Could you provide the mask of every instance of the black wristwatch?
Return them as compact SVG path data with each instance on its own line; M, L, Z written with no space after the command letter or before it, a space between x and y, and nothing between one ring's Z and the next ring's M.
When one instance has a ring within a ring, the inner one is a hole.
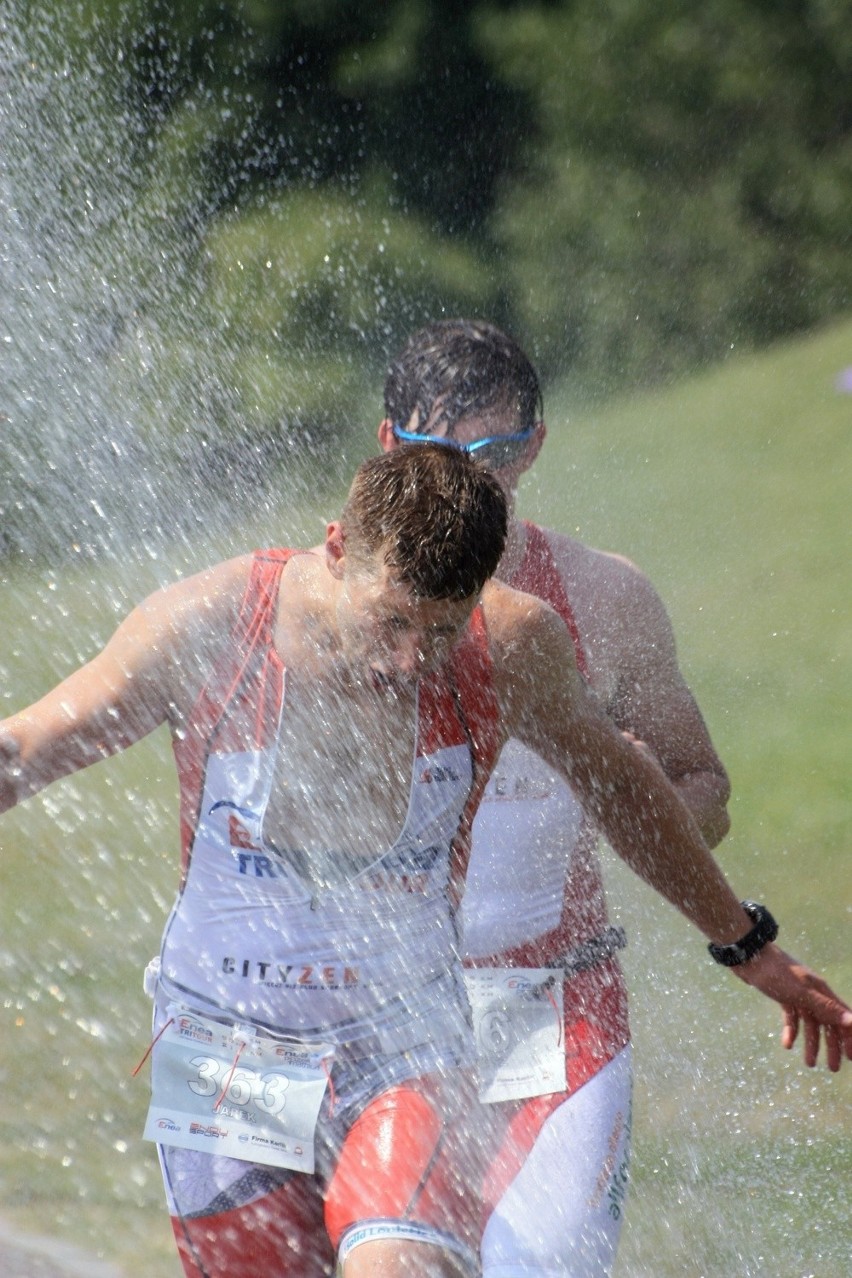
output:
M776 939L779 929L778 924L765 906L749 901L743 901L741 906L754 922L754 927L738 941L730 944L722 945L712 943L708 945L709 952L715 961L726 967L732 967L740 965L756 955L768 943Z

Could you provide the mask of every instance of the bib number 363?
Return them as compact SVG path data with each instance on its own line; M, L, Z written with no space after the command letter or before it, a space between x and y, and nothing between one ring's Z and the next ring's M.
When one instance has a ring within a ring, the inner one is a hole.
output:
M308 1044L235 1033L233 1028L192 1013L179 1013L161 1036L153 1054L152 1095L144 1135L147 1140L307 1172L314 1171L314 1134L319 1111L328 1080L333 1048L326 1044Z

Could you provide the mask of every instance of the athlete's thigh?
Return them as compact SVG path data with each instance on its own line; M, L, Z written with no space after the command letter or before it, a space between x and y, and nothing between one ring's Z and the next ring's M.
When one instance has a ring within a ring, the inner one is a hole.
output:
M187 1278L301 1278L329 1278L333 1271L333 1251L324 1229L321 1191L316 1177L188 1150L161 1148L160 1157L176 1243Z
M601 1278L611 1272L621 1229L629 1159L632 1070L629 1045L576 1092L548 1109L545 1097L523 1103L509 1127L505 1143L492 1168L492 1185L485 1191L493 1205L484 1227L481 1248L483 1278L534 1278L555 1273L571 1274L572 1278Z
M437 1244L424 1242L416 1244L387 1239L369 1242L351 1252L342 1262L338 1271L339 1278L469 1278L480 1272L473 1257L464 1258Z
M475 1272L481 1214L479 1200L473 1188L482 1182L482 1161L477 1150L471 1159L459 1156L455 1134L462 1111L474 1101L469 1082L459 1071L445 1081L433 1076L392 1087L369 1104L347 1134L326 1193L326 1228L339 1254L343 1274L350 1278L375 1267L376 1274L394 1274L396 1262L410 1275L468 1275ZM427 1262L434 1248L434 1268Z

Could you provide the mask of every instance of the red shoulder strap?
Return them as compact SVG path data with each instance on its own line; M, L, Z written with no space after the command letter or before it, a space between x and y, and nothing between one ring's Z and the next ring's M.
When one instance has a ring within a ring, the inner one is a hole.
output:
M197 820L207 756L213 747L238 749L263 742L276 723L283 689L283 669L272 642L281 572L294 550L269 550L254 553L237 619L192 710L186 731L173 745L180 783L181 801L180 822L183 866L185 874Z
M255 551L233 638L242 646L252 649L260 642L271 643L280 578L283 568L296 551L289 549L268 549Z
M250 700L255 714L250 734L253 744L262 744L276 720L280 701L283 672L273 641L280 581L283 568L296 551L275 549L255 552L239 613L228 644L223 651L215 672L205 691L209 699L209 709L218 717L241 701L244 706ZM248 722L243 717L239 729L244 733L250 728ZM211 736L214 725L210 722Z
M578 669L585 679L589 677L588 665L578 627L561 577L556 566L551 548L542 529L534 523L524 521L526 536L526 545L523 559L509 584L514 588L536 596L551 605L562 618L572 638Z
M483 609L480 605L475 609L462 641L457 647L448 673L455 697L458 716L470 745L473 770L471 786L453 845L450 869L449 897L453 908L457 908L462 896L470 857L472 824L486 785L496 763L502 743L500 728L500 712L493 680L493 665L490 653Z

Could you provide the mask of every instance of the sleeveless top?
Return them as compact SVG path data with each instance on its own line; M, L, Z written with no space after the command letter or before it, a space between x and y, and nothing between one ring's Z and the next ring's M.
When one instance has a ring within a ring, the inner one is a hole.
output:
M174 748L181 788L182 885L164 932L160 962L163 988L175 997L277 1030L349 1043L416 1015L425 998L433 1008L449 1000L465 1015L457 968L458 942L454 904L466 870L466 831L497 752L497 712L482 611L476 608L466 632L443 667L417 684L416 733L407 816L396 841L348 879L318 891L306 884L264 839L264 816L272 784L280 727L287 714L286 670L274 646L273 635L282 572L293 551L256 552L237 623Z

